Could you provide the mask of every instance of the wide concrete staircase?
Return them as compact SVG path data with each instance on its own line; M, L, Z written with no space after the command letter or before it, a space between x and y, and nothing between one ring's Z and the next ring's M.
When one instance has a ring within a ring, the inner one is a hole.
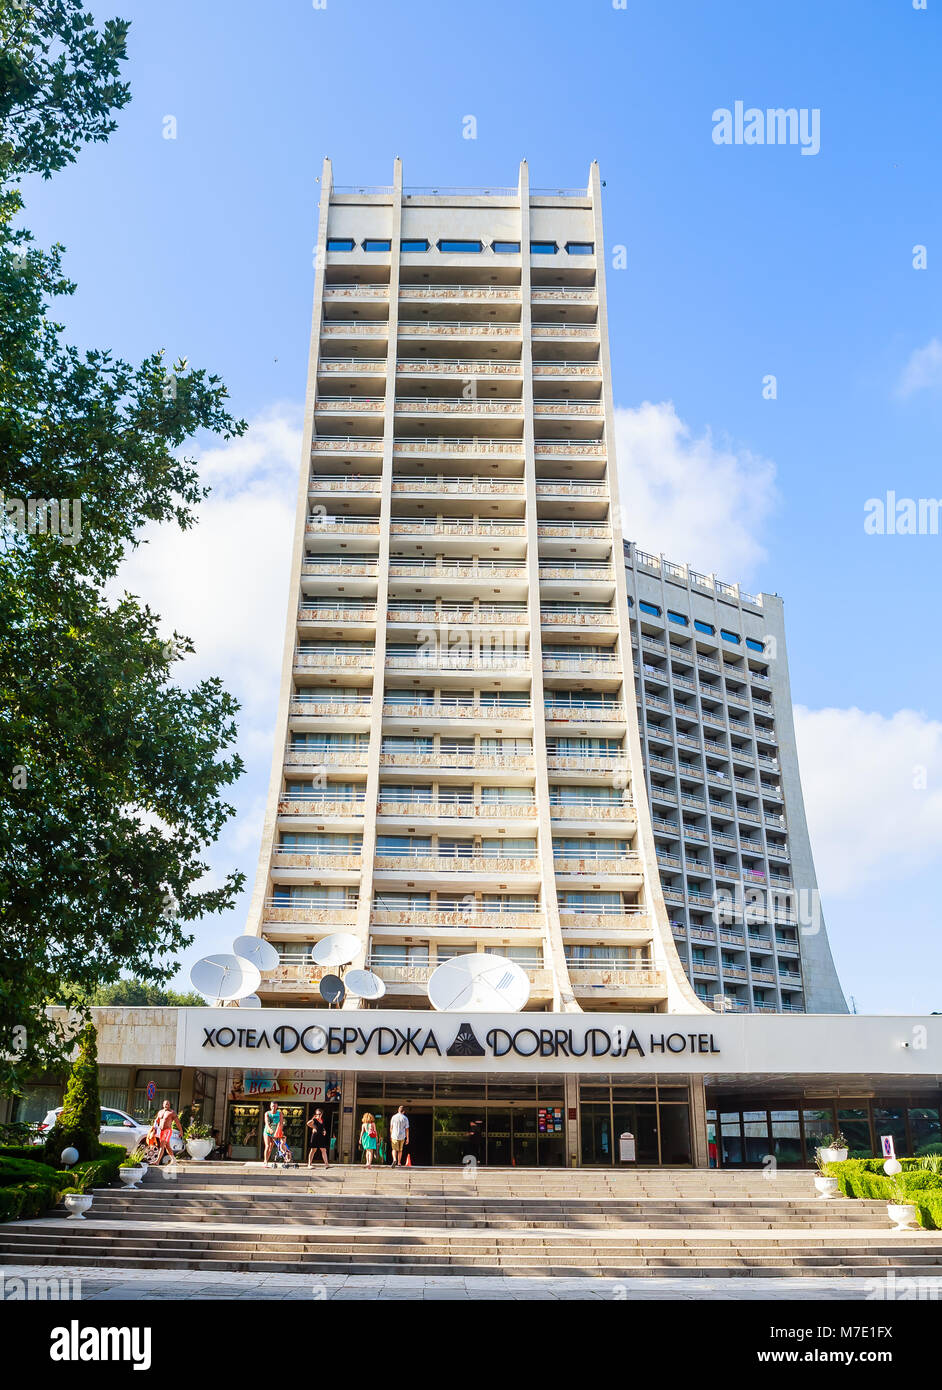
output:
M32 1264L335 1274L566 1276L880 1276L889 1270L942 1277L942 1232L892 1232L883 1202L816 1200L810 1172L781 1171L770 1180L761 1173L677 1170L449 1169L333 1168L283 1171L234 1164L181 1163L173 1169L151 1170L139 1190L96 1190L93 1210L83 1223L51 1217L0 1225L0 1264Z

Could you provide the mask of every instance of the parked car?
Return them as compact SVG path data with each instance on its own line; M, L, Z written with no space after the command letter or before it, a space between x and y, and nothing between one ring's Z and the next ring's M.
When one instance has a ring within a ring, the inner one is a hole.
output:
M101 1109L100 1138L102 1142L121 1144L131 1153L148 1134L149 1125L140 1123L124 1112L104 1105ZM40 1139L36 1142L42 1142L49 1130L55 1123L61 1113L62 1106L48 1112L39 1128Z

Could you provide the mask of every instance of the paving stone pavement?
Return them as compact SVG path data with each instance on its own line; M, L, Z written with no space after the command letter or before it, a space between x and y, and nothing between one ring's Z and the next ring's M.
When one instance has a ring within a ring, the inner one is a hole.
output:
M862 1278L677 1278L669 1279L551 1278L331 1275L314 1277L289 1274L257 1275L229 1272L138 1270L98 1267L90 1276L87 1267L7 1265L0 1268L0 1291L4 1300L18 1296L14 1280L69 1280L83 1302L211 1300L266 1301L302 1300L355 1301L410 1300L414 1301L577 1300L628 1301L651 1300L759 1300L794 1301L865 1300L880 1296L874 1280Z

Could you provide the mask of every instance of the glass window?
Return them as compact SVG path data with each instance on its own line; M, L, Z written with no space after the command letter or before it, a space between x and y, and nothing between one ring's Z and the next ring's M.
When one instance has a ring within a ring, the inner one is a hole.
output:
M908 1112L911 1137L911 1150L914 1156L920 1156L930 1153L942 1153L942 1128L940 1128L940 1113L938 1107L910 1107Z
M388 252L391 248L391 243L389 239L367 238L362 242L362 249L367 252Z
M667 611L667 616L670 621L682 625L687 626L689 621L687 617L681 614L668 610Z
M746 644L748 648L754 651L764 653L765 649L763 642L747 637L746 640Z
M875 1102L873 1108L875 1134L878 1147L877 1152L881 1152L880 1137L884 1135L892 1135L897 1154L905 1155L909 1153L906 1133L905 1112L903 1106L882 1106Z
M555 254L558 250L558 244L554 241L531 241L530 246L531 254Z
M837 1113L838 1127L847 1140L850 1158L866 1158L874 1156L869 1115L866 1107L839 1109Z
M715 635L715 629L713 625L700 620L694 619L694 626L697 631L710 635Z
M494 241L492 244L492 250L498 254L508 254L519 253L520 249L520 241Z
M570 241L565 244L566 251L571 255L590 255L594 253L594 243L588 242L582 242Z
M724 629L720 629L720 634L723 639L727 641L739 644L741 640L739 635Z
M336 237L327 239L327 250L346 252L353 251L355 247L355 241L351 238L339 238Z
M402 253L420 253L429 251L429 242L424 239L402 239L400 248Z
M659 607L646 601L639 601L639 607L642 612L655 616L661 616L661 611Z
M464 254L481 252L483 244L480 240L446 239L442 237L437 244L439 251L446 254Z

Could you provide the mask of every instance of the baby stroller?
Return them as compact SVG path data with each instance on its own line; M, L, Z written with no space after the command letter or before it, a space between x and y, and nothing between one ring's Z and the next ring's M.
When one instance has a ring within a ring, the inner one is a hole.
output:
M297 1169L299 1165L293 1159L291 1150L280 1129L274 1136L274 1150L278 1156L277 1160L270 1159L268 1166L276 1169L279 1160L283 1168L288 1169L293 1168Z

